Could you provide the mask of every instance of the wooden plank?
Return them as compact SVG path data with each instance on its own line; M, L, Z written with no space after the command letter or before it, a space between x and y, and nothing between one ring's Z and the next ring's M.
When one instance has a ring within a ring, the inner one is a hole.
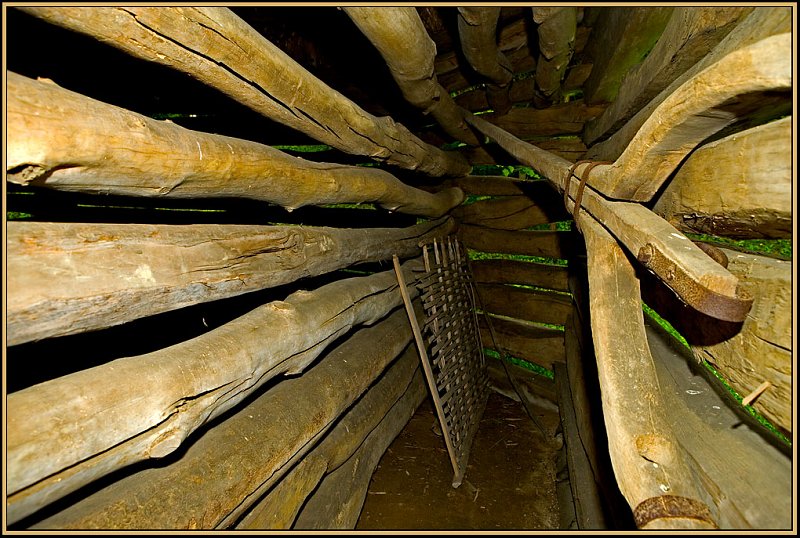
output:
M653 210L681 231L741 238L792 238L792 117L790 116L704 145L689 156L653 206Z
M643 253L642 262L647 264L647 255L653 248L670 260L669 267L648 265L660 278L688 303L720 318L738 321L746 314L747 297L737 294L737 279L668 223L640 204L623 202L611 202L588 187L583 192L581 205L613 233L630 252L638 257ZM571 166L567 161L537 147L526 143L480 118L474 116L466 119L469 123L497 141L520 162L533 167L546 177L556 188L561 189L571 181L576 181L576 177L566 178ZM695 292L698 287L723 297L726 305L733 308L715 308L699 301ZM675 271L679 267L687 279L675 279ZM569 198L566 203L568 210L574 210L574 202Z
M569 256L571 238L569 232L540 231L517 231L493 230L489 228L467 225L461 225L458 230L459 238L467 248L483 252L516 254L556 259L565 259Z
M321 274L361 262L385 260L396 253L405 257L419 254L419 241L447 235L455 227L452 219L448 217L407 228L351 229L299 226L182 225L50 223L17 221L9 223L6 244L9 292L7 300L7 340L10 345L104 328L158 313L288 283L302 277Z
M640 62L656 43L668 22L674 7L604 7L592 29L585 51L593 60L593 69L584 86L584 98L587 103L610 103L616 98L622 79L631 67Z
M569 479L575 510L575 516L578 529L586 529L599 530L608 528L604 519L601 500L592 466L581 437L577 422L577 411L574 405L570 388L570 381L564 364L555 364L554 371L556 384L559 395L558 405L564 439Z
M534 226L555 221L562 213L558 207L555 212L550 210L552 206L540 205L527 196L511 196L495 199L477 201L468 205L459 206L451 212L452 217L461 223L482 226L495 229L512 230L520 230Z
M622 154L645 123L669 96L673 95L683 84L731 53L771 36L792 31L792 11L790 7L760 7L754 10L743 20L712 50L675 80L634 115L628 122L606 141L592 146L587 153L587 158L599 160L615 160Z
M497 342L494 341L485 316L478 316L481 338L484 347L495 350L502 354L503 350L514 356L552 370L554 364L565 361L564 333L558 330L532 326L528 324L492 317L491 321Z
M296 463L314 454L313 448L334 433L338 419L353 425L353 402L372 401L372 407L356 411L371 428L353 427L352 451L381 420L386 412L406 390L418 366L418 357L407 345L410 341L407 320L398 315L391 325L402 334L394 338L384 329L356 333L352 339L326 356L303 376L284 380L194 440L180 458L171 458L168 465L150 466L116 480L36 524L36 529L207 529L224 528L235 521L272 486L281 482ZM370 333L387 344L387 350L374 354L368 350ZM372 392L376 386L384 390L381 396ZM289 506L293 499L287 498L283 501ZM375 366L365 364L374 358Z
M369 435L350 458L326 477L304 505L295 522L293 529L311 530L354 529L358 521L372 476L381 458L392 442L400 433L425 398L426 392L420 376L416 376L414 383Z
M572 303L570 297L562 294L540 292L523 288L518 288L506 285L478 284L476 288L486 312L526 321L539 323L563 325L572 309Z
M91 36L134 56L179 70L222 92L260 114L298 130L347 153L368 156L384 162L435 176L448 175L465 175L470 168L456 153L446 153L421 141L389 117L375 118L315 77L227 8L217 7L60 7L20 7L26 12L54 24Z
M378 169L307 161L262 144L224 136L192 131L167 121L160 121L94 100L51 84L36 81L8 72L7 129L7 181L78 192L171 198L220 197L242 197L273 203L291 210L308 205L334 203L375 202L389 210L431 217L444 214L462 199L454 190L435 197L406 185L389 173Z
M644 61L630 69L623 79L618 95L601 116L587 123L584 138L587 144L591 144L607 134L612 134L653 98L711 50L754 8L750 7L675 7L662 35Z
M49 503L113 471L142 460L165 457L178 449L192 432L233 407L273 377L284 373L295 374L303 371L331 343L357 325L373 323L401 304L393 270L364 277L337 281L313 291L298 291L283 301L271 302L197 338L145 355L119 359L12 393L7 398L7 505L9 521L16 521ZM411 282L411 270L421 266L415 261L403 264ZM409 293L416 296L416 286L411 286Z
M536 67L535 80L542 97L550 103L560 101L561 93L561 85L574 52L577 23L577 7L564 7L559 9L540 22L537 29L540 54ZM534 21L540 12L534 9Z
M561 291L569 291L568 280L569 269L564 266L549 265L501 259L481 260L469 262L475 282L481 283L524 284Z
M557 394L554 381L527 369L506 361L505 368L499 359L487 358L487 368L491 389L498 393L521 403L521 398L527 399L530 404L548 409L557 412ZM509 372L514 378L514 384L509 378Z
M498 114L502 115L510 109L511 103L508 95L509 85L514 71L506 56L497 48L496 29L501 7L458 7L458 31L462 52L472 68L479 74L487 78L490 82L487 87L487 97L490 107Z
M674 440L667 408L662 401L660 387L645 333L638 279L624 252L605 229L591 219L585 217L581 223L587 247L589 287L592 291L591 323L611 458L620 489L633 510L637 525L640 529L713 528L717 526L711 500L693 472L690 458ZM677 498L684 499L671 514L667 514L666 507ZM646 510L649 506L662 500L663 510Z
M740 532L745 529L757 532L782 529L787 533L794 523L795 511L792 448L787 446L777 447L766 438L762 427L747 414L737 410L715 378L692 366L691 354L684 347L674 346L659 326L650 323L646 328L664 404L670 411L664 415L670 424L676 440L690 456L692 462L697 468L697 481L703 484L712 499L711 508L719 511L718 524L720 529Z
M533 199L540 199L544 198L548 201L560 199L549 182L542 180L522 180L507 176L464 176L466 177L443 180L442 187L458 187L468 194L478 195L501 196L526 195Z
M552 153L572 163L577 161L585 155L587 149L585 145L578 136L564 136L550 139L536 139L532 142L542 149ZM487 164L497 164L501 165L509 163L507 153L500 148L495 144L487 144L481 147L466 149L463 153L470 163L474 165Z
M377 49L386 62L392 75L407 101L435 119L447 134L470 145L480 145L474 133L469 130L463 119L463 112L454 102L447 91L440 85L434 72L434 61L436 54L436 45L429 36L416 9L412 7L383 7L379 9L372 7L342 7L344 11Z

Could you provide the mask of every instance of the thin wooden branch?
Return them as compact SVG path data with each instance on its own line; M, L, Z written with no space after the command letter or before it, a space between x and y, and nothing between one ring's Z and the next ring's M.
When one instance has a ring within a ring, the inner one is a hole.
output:
M447 134L470 145L479 145L479 141L463 120L464 111L454 103L448 91L439 84L434 68L434 62L436 55L436 45L429 36L416 9L412 7L383 7L342 7L344 11L377 49L386 62L394 79L408 102L434 117Z
M387 259L394 253L407 257L419 254L419 242L446 235L455 227L450 217L406 228L350 229L298 226L176 225L54 223L14 221L9 223L6 244L8 260L7 336L9 345L104 328L154 314L288 283L300 278L321 274L357 263Z
M54 85L36 81L8 72L7 77L7 181L78 192L173 198L209 197L244 197L277 204L291 210L308 204L374 202L389 210L429 217L441 216L464 199L454 189L435 196L406 185L389 173L381 169L312 162L290 156L272 147L244 140L189 130L167 121L158 121L136 113L97 101Z
M357 325L374 323L402 303L395 274L389 271L365 277L341 280L312 291L298 291L283 301L270 302L231 322L194 339L144 355L119 359L13 393L7 396L7 517L10 522L17 521L47 504L115 470L146 459L163 457L177 450L191 433L240 402L276 375L300 373L333 342ZM416 259L403 265L405 271L420 270ZM417 295L413 285L408 294Z
M469 172L470 166L456 153L442 151L423 142L389 117L375 118L312 75L227 8L217 7L37 7L19 8L51 23L91 36L137 57L177 69L217 89L260 114L296 129L318 140L348 153L368 156L387 163L437 176L447 175L460 176Z

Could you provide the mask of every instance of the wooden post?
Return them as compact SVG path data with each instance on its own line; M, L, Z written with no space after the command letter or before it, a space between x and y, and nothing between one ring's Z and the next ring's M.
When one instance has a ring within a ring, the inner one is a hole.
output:
M508 93L513 73L513 68L504 54L497 49L496 29L501 7L458 7L458 24L459 36L463 53L474 70L490 80L487 90L487 97L491 108L499 115L505 114L512 107Z
M8 223L7 248L8 263L7 336L9 345L103 328L166 311L288 283L302 277L321 274L357 263L387 259L394 253L407 257L419 254L419 241L446 235L455 227L450 217L406 228L346 229L298 226L177 225L50 223L16 221Z
M87 34L137 57L177 69L217 89L260 114L296 129L318 140L348 153L368 156L387 163L435 176L468 174L470 167L457 153L442 151L423 142L389 117L375 118L315 77L228 9L219 7L129 7L21 7L24 11L54 24Z
M392 75L409 103L434 117L447 134L470 145L479 145L479 141L463 120L464 111L454 103L447 90L439 84L434 69L434 62L436 55L436 45L428 34L415 7L342 7L344 11L377 49L386 62Z
M533 14L534 22L538 23L538 37L540 56L536 68L536 83L543 97L550 103L559 102L561 95L561 85L574 51L577 22L577 7L564 7L555 12L547 13L538 8L533 8Z
M146 355L119 359L24 389L7 396L7 518L15 522L51 502L115 470L146 459L164 457L178 449L192 432L232 408L276 375L300 373L335 340L359 324L373 324L402 303L395 274L391 270L366 277L340 280L313 291L298 291L283 300L269 303L201 336ZM403 265L406 272L421 266L416 259ZM413 285L408 294L417 295Z

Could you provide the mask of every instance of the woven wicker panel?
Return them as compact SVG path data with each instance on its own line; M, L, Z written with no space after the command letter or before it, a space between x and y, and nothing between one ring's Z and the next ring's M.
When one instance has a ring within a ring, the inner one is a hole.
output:
M488 395L488 379L475 310L475 293L465 254L457 239L452 236L423 246L426 273L418 281L426 317L423 331L430 354L421 353L423 360L429 360L432 379L428 379L434 402L455 472L453 487L460 485L466 469L472 440L484 411Z

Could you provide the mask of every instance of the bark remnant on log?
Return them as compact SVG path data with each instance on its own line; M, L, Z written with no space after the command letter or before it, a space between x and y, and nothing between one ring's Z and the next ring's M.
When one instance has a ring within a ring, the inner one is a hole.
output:
M442 151L421 141L406 128L389 117L375 118L315 77L226 7L130 7L21 7L24 11L49 22L91 36L137 57L177 69L217 89L260 114L296 129L318 140L348 153L368 156L381 161L434 176L468 174L470 167L458 154Z

